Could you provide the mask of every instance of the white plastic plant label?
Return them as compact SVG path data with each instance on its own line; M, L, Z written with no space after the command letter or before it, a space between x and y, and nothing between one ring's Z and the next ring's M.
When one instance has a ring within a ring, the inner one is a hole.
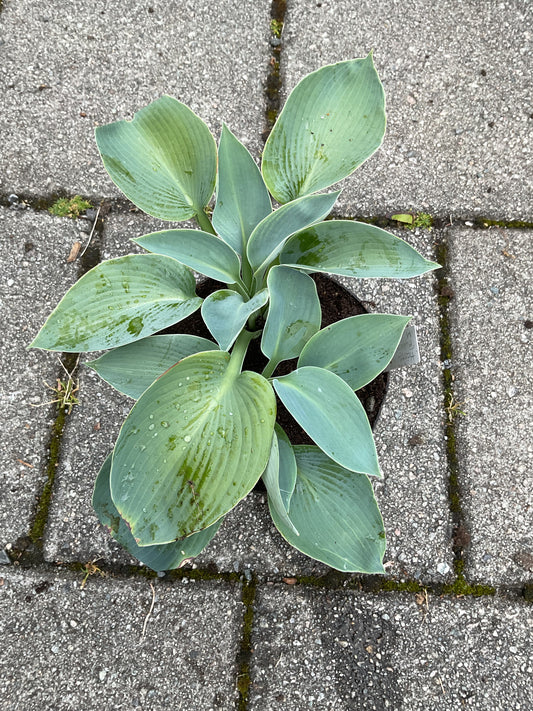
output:
M384 372L399 368L417 364L420 362L420 354L419 350L415 324L411 322L406 327L393 357L389 364L384 370Z

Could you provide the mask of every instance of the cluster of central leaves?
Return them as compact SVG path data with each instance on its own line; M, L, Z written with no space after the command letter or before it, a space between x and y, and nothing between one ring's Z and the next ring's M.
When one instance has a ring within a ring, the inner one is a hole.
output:
M104 164L112 179L132 202L150 215L174 222L196 217L201 229L170 229L134 240L149 253L112 259L90 270L66 294L31 345L45 349L74 352L112 349L89 364L115 388L137 400L96 480L93 503L100 520L127 550L157 571L172 568L200 552L215 534L225 515L264 477L273 523L290 543L308 555L342 571L383 572L384 527L368 476L381 477L370 425L355 392L378 375L391 361L409 317L376 314L351 317L321 330L321 309L311 272L361 277L412 277L436 268L406 243L377 227L352 221L326 221L339 192L318 193L350 174L380 146L385 130L384 94L371 57L323 67L302 80L290 95L264 148L261 172L247 150L224 125L218 148L205 123L183 104L165 95L137 113L132 121L121 121L96 129L96 139ZM293 446L276 420L276 395L314 442L314 446ZM199 308L213 341L185 334L155 335L180 321ZM262 374L241 370L246 350L255 337L268 361ZM228 285L203 300L196 295L192 270ZM279 362L298 357L297 368L283 377L273 377ZM212 222L205 211L217 187ZM273 211L271 196L282 205Z

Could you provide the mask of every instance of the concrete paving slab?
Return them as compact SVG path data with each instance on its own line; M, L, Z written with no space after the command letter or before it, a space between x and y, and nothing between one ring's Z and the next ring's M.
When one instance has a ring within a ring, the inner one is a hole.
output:
M346 711L350 710L435 711L464 708L479 711L525 710L533 692L530 642L533 623L531 608L523 603L489 598L475 599L430 598L417 604L414 597L402 595L368 595L348 591L262 586L257 595L255 625L252 637L253 651L249 711L272 711L289 708Z
M83 590L80 577L48 570L25 571L3 570L0 591L0 626L3 641L0 653L0 688L1 706L5 711L51 709L58 711L74 709L183 709L200 711L235 708L236 659L240 641L242 614L239 586L219 581L208 582L185 580L168 585L161 581L90 578Z
M518 584L533 579L533 448L530 435L533 418L533 398L531 384L533 364L533 295L531 288L533 273L531 261L533 232L527 231L492 229L488 230L453 230L449 237L450 277L455 296L450 303L453 357L454 395L465 415L456 419L460 479L463 489L463 507L471 534L471 549L468 557L467 574L473 580L507 585Z
M474 0L458 4L452 0L433 3L422 0L372 2L367 0L355 3L350 0L296 1L288 4L283 33L282 74L284 96L307 73L329 63L364 56L373 48L376 65L384 85L387 99L388 127L383 148L346 182L336 210L343 215L389 214L411 210L423 211L443 217L480 215L508 219L533 220L533 144L531 140L532 117L530 56L533 16L527 3L516 0L480 4Z
M119 194L103 169L93 136L94 126L133 116L134 112L164 94L170 94L198 113L218 136L224 120L257 157L265 124L263 94L270 54L269 40L270 1L260 0L251 4L228 0L220 0L215 7L208 1L169 3L159 0L147 3L140 0L55 3L44 6L28 0L5 0L0 18L0 91L4 99L0 120L2 147L0 162L0 191L42 195L60 190L87 195L108 196Z
M55 397L43 381L53 386L61 371L56 354L26 349L67 288L76 280L77 263L66 263L71 247L79 238L79 229L75 222L40 212L0 207L0 256L2 267L0 294L2 317L2 344L0 348L0 385L2 434L0 449L0 549L28 533L38 494L46 478L47 446L56 411L55 405L45 405Z
M418 325L423 361L422 365L391 373L389 391L376 435L385 482L376 486L386 525L389 547L386 556L390 572L397 577L408 575L422 580L443 582L451 577L452 561L449 533L450 528L446 487L446 463L442 424L443 415L437 309L433 289L433 277L427 276L408 282L361 281L356 288L357 295L366 302L371 310L413 314ZM46 560L89 560L102 556L112 562L131 562L99 526L90 504L93 484L100 467L114 443L123 420L133 403L115 392L93 374L85 371L80 378L80 404L68 418L45 542ZM193 564L200 567L213 566L222 571L253 572L260 577L286 575L322 575L330 570L290 547L280 536L271 521L264 495L255 491L231 512L215 538ZM130 252L129 238L160 228L158 222L140 215L116 214L108 217L104 231L103 255L107 258ZM415 234L402 235L430 259L435 235L431 233Z

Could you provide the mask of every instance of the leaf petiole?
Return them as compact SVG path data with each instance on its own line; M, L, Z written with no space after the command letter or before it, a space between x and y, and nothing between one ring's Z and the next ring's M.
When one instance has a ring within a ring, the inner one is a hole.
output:
M267 379L270 378L278 365L280 361L275 359L270 359L266 365L262 372L262 376Z
M235 376L241 372L243 363L250 341L254 338L254 333L244 329L238 336L231 353L231 358L228 370L232 370Z
M228 285L228 288L235 291L241 295L244 299L248 301L250 299L250 295L247 288L245 284L242 280L238 280L240 281L232 284Z
M213 227L211 221L204 210L202 208L196 212L196 219L201 229L206 232L211 234L216 235L216 232Z

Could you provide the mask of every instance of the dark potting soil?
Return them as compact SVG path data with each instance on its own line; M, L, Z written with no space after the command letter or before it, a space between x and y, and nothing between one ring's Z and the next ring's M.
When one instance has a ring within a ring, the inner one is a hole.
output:
M322 310L322 329L339 320L367 312L362 303L343 287L325 275L319 273L311 275L316 284ZM356 393L364 407L371 425L373 427L380 411L387 387L388 377L386 373L382 373L370 383ZM312 444L312 441L277 398L278 415L277 420L284 430L293 444ZM200 310L162 333L188 333L213 340L201 317ZM242 368L261 373L268 360L260 350L260 338L251 342ZM223 284L211 279L206 279L197 285L197 294L203 299L216 290L227 287ZM275 371L274 376L285 375L296 368L297 359L281 362Z

